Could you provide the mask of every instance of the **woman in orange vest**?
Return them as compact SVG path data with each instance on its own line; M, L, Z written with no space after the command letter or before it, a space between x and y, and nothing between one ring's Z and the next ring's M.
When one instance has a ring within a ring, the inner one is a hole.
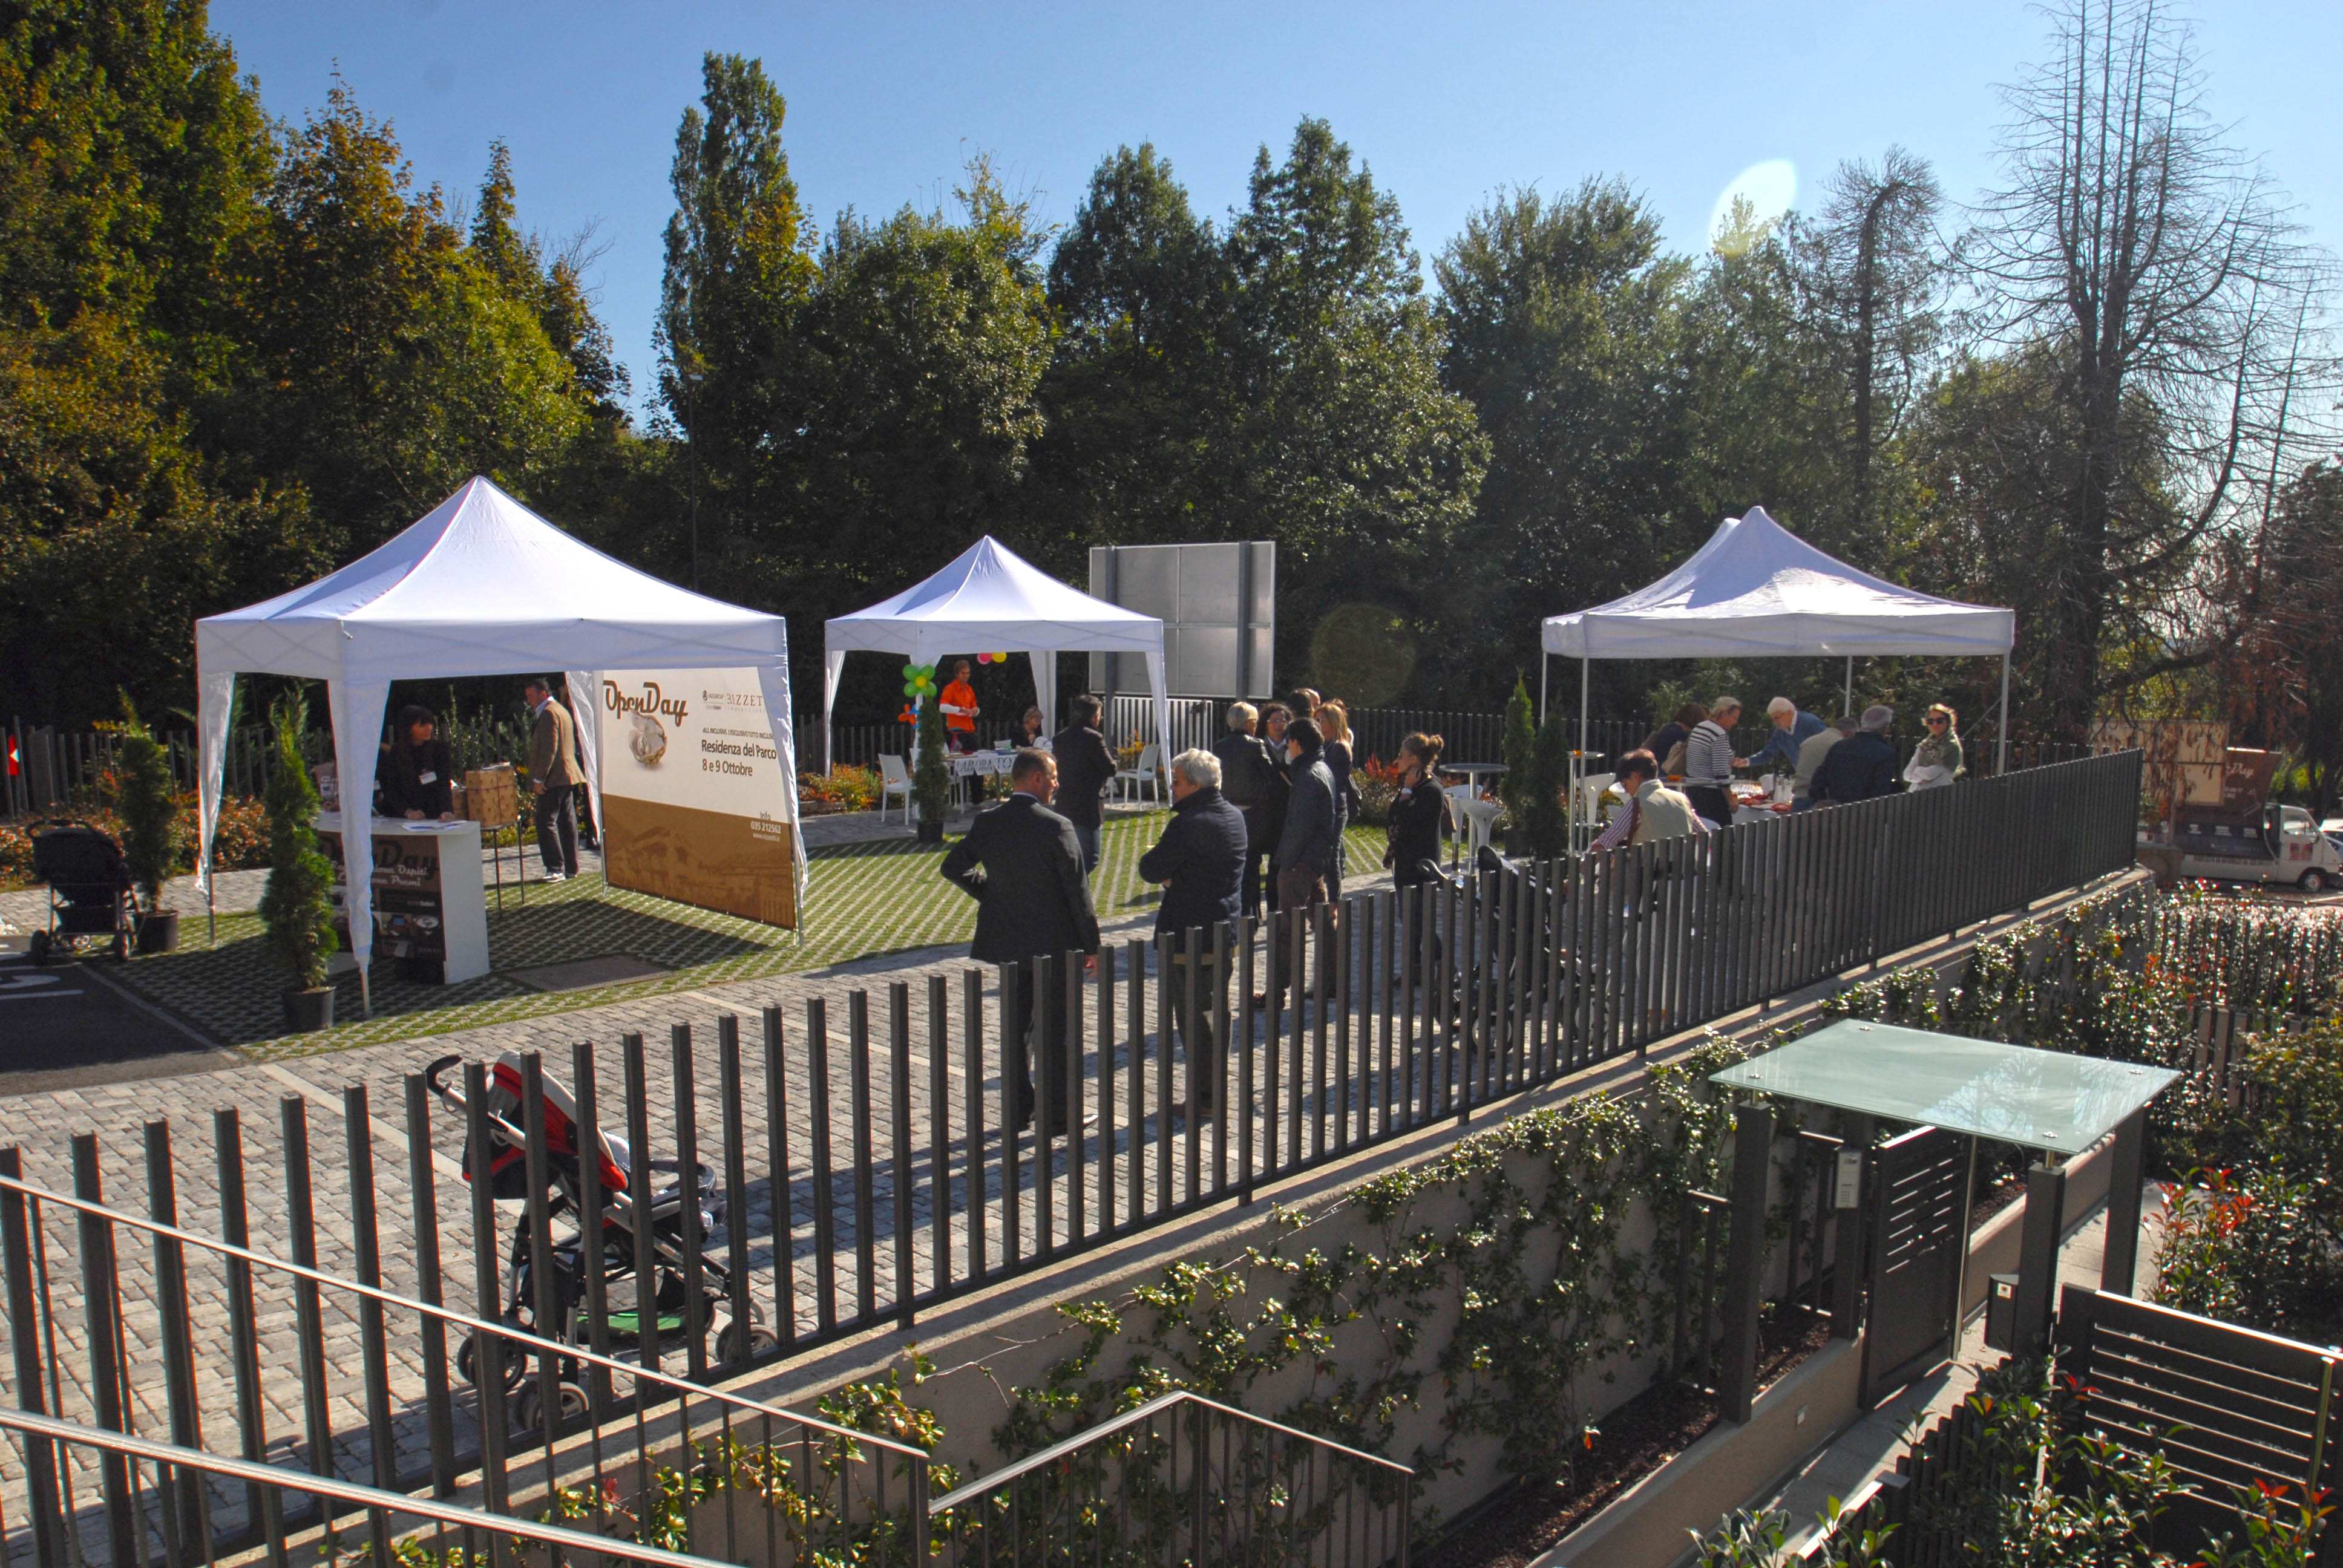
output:
M969 753L975 750L975 720L978 710L978 700L970 681L970 664L964 658L955 662L952 680L941 691L940 704L944 719L949 747L957 752Z

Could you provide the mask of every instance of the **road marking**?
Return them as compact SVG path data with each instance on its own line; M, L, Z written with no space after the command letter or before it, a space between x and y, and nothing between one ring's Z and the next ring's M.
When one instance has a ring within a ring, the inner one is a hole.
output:
M27 1000L46 1000L84 995L85 991L78 988L47 991L33 990L0 990L0 1001L7 1001Z

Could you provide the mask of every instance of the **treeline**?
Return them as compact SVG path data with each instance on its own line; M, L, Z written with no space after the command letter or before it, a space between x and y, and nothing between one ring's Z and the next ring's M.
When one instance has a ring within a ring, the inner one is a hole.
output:
M1742 210L1693 255L1671 248L1649 204L1624 180L1500 190L1426 261L1366 163L1318 119L1257 157L1243 201L1221 217L1199 214L1170 163L1144 144L1104 157L1063 228L1051 229L978 158L943 206L815 222L789 176L781 94L756 61L714 55L678 133L649 418L640 424L585 284L591 242L550 243L525 230L502 147L463 202L413 186L392 134L340 89L297 121L271 121L198 5L15 5L1 46L0 601L13 705L65 722L109 712L120 684L155 710L187 700L191 619L291 586L377 543L479 471L601 547L674 579L790 618L803 701L817 700L820 622L930 571L985 530L1079 582L1091 544L1268 538L1280 544L1280 673L1367 701L1493 708L1536 658L1536 621L1647 582L1750 505L1882 576L2020 610L2016 729L2072 739L2102 712L2231 714L2254 737L2311 755L2343 730L2333 596L2284 586L2342 555L2320 311L2326 281L2254 165L2226 146L2199 103L2186 35L2150 12L2062 12L2046 65L2016 95L2001 187L1973 212L1949 206L1923 160L1898 150L1838 170L1813 214L1773 226ZM1834 706L1835 670L1800 666L1599 668L1598 709L1635 712L1653 693L1728 682ZM1869 692L1953 697L1980 721L1998 671L1906 662L1865 672ZM873 667L871 716L895 684Z

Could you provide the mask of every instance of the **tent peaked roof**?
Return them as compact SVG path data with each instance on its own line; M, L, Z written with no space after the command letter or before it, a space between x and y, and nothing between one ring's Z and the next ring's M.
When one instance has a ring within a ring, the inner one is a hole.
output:
M1759 508L1742 518L1725 520L1700 550L1661 579L1610 603L1543 621L1542 638L1545 652L1580 658L1773 657L1805 655L2002 655L2014 642L2014 612L1940 598L1882 580L1832 558L1785 530Z
M338 678L367 664L407 678L571 668L749 666L768 661L787 648L781 618L699 595L629 567L589 547L529 510L485 477L476 477L419 520L372 552L311 584L267 600L197 622L199 660L206 666Z
M916 663L932 663L947 653L980 648L1008 650L1071 648L1104 651L1154 651L1162 647L1161 622L1156 618L1093 598L1050 577L987 535L935 574L880 602L826 623L827 648L833 655L854 649L907 653Z

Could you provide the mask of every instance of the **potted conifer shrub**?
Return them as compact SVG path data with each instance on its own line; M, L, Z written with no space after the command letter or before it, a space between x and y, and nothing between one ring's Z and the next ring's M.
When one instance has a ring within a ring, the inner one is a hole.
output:
M1503 847L1508 857L1528 853L1528 834L1525 817L1535 786L1533 770L1537 735L1535 716L1524 678L1517 674L1516 685L1505 707L1501 760L1506 768L1497 790L1508 811Z
M163 884L181 868L175 831L178 807L175 780L166 749L141 720L127 693L124 693L117 765L116 810L121 823L123 856L140 898L136 950L140 954L168 952L177 946L179 916L160 907Z
M1528 777L1521 813L1526 853L1540 859L1558 859L1566 851L1568 840L1568 815L1563 795L1568 784L1570 741L1564 715L1557 709L1550 712L1537 731L1527 764Z
M297 691L280 698L272 709L275 752L266 793L268 825L270 876L259 909L271 950L293 981L283 993L286 1022L294 1032L315 1031L331 1026L334 992L326 982L327 962L337 945L330 893L332 869L311 824L318 809L318 795L301 749L307 717L306 699Z
M941 843L948 809L950 776L945 759L945 730L940 704L932 699L922 706L918 725L913 788L919 809L918 839L923 843Z

